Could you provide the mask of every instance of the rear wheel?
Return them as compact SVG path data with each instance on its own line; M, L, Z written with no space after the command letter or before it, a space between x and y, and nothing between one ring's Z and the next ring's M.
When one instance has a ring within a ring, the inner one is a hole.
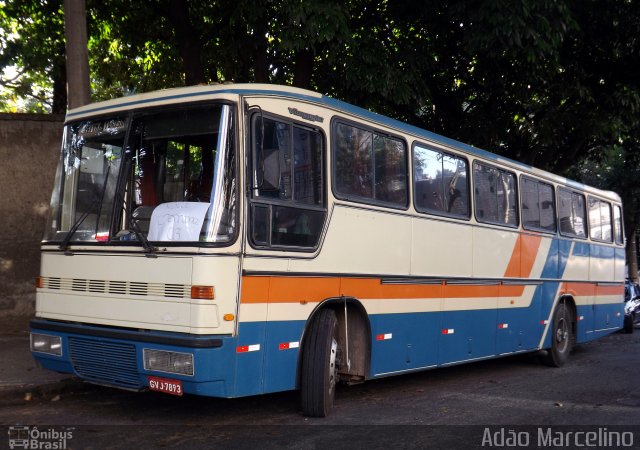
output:
M573 335L573 330L574 316L572 308L564 301L560 301L556 307L552 321L552 339L551 348L547 350L547 354L542 357L542 362L547 365L554 367L560 367L566 363L572 348L575 338Z
M335 312L330 309L323 309L317 315L310 326L303 348L301 374L301 404L303 413L308 416L317 417L326 417L332 409L335 395L335 387L338 380L337 366L338 348L338 338L337 334L338 324Z

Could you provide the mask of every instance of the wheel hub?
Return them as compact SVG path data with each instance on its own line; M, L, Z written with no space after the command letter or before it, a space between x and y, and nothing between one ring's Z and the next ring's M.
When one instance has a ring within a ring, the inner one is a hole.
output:
M329 369L329 390L333 392L336 382L336 359L338 343L335 339L332 339L330 354Z
M556 341L558 344L562 344L562 352L566 346L568 342L569 332L567 324L564 318L561 318L558 322L558 326L556 332Z

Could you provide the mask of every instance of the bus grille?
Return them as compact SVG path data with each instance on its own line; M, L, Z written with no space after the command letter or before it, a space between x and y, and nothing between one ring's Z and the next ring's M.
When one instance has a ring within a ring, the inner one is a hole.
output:
M180 284L149 283L129 281L109 280L98 280L76 279L52 277L41 277L42 288L52 290L72 292L83 292L115 295L148 296L182 298L191 298L191 286Z
M69 342L70 355L74 368L79 375L87 380L130 389L139 389L143 387L140 381L137 369L136 356L136 350L135 345L70 337Z

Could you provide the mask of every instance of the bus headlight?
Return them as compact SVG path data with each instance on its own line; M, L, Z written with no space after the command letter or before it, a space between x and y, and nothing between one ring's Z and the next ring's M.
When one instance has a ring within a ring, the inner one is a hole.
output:
M50 354L58 356L62 356L62 338L59 336L48 335L36 333L30 333L31 351Z
M146 370L194 376L194 354L143 348L144 369Z

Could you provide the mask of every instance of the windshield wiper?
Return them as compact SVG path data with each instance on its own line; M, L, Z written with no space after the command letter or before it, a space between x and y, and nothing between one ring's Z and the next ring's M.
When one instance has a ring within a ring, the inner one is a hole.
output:
M59 246L61 250L67 251L69 244L73 236L80 226L89 215L100 202L100 198L95 198L87 210L77 219L69 230Z
M107 187L109 175L111 170L111 164L109 163L105 175L105 179L99 196L95 198L89 207L74 223L61 243L59 247L62 250L67 251L70 242L73 236L79 227L93 210L96 205L100 206L96 220L96 234L99 221L101 207Z
M142 245L145 250L149 253L147 256L157 256L152 254L158 250L158 248L153 246L142 231L139 226L136 219L127 210L127 214L130 214L130 225L132 230Z
M137 239L148 254L147 256L152 257L158 256L153 253L159 249L153 246L149 241L138 225L137 220L133 215L128 205L120 193L115 196L123 205L125 212L129 218L127 226L132 230L135 235Z

